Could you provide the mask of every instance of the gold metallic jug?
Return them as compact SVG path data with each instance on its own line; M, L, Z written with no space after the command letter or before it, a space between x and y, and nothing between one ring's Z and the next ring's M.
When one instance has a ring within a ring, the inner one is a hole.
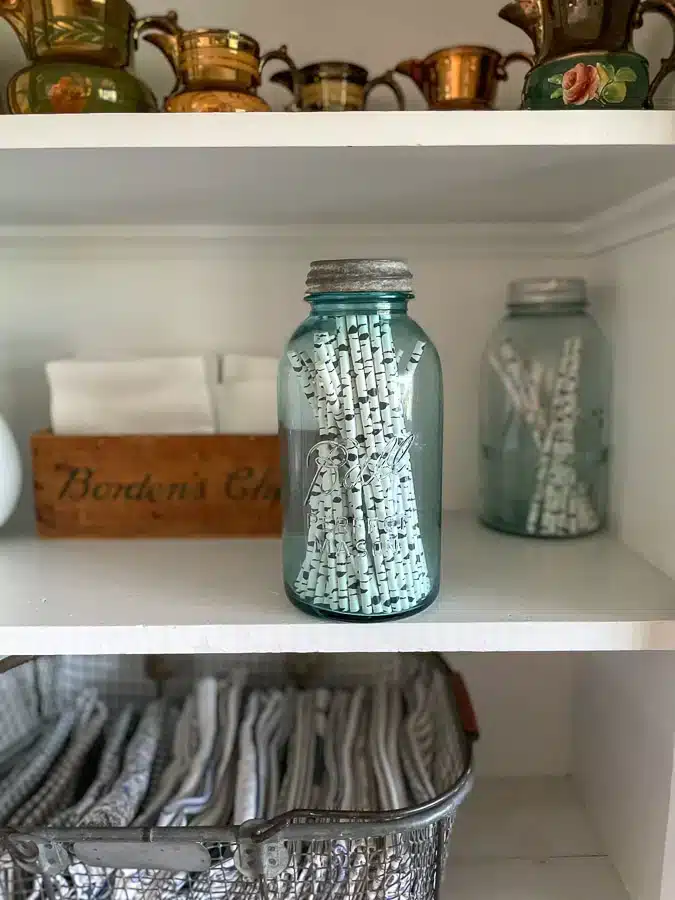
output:
M400 87L395 81L391 72L387 72L377 78L369 79L367 70L361 66L351 63L339 61L327 61L308 65L294 72L290 69L280 71L273 74L270 81L284 86L295 95L299 94L299 104L294 107L303 111L350 111L363 110L372 91L379 86L387 86L393 92L397 106L401 110L405 108L405 97Z
M7 20L16 33L29 61L52 60L79 62L124 69L130 62L131 34L135 17L134 9L124 0L0 0L0 15Z
M519 61L532 65L532 56L518 51L505 56L495 49L479 46L457 46L436 51L423 60L417 59L404 60L397 65L395 71L410 77L421 90L431 109L442 110L478 110L491 109L494 104L498 83L508 78L507 68L512 62Z
M291 72L297 70L284 45L261 56L259 44L251 37L236 31L224 29L201 29L185 30L180 27L176 12L170 11L166 16L148 16L139 20L134 30L134 40L137 46L140 37L159 48L169 62L176 76L175 86L165 101L164 110L171 112L230 112L269 111L269 106L257 93L263 69L268 62L275 59L285 62Z

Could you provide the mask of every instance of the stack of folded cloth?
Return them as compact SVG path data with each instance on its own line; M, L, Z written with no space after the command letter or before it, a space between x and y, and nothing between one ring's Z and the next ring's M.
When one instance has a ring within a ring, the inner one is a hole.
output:
M181 703L155 698L139 711L128 703L113 715L96 689L85 688L67 710L24 737L22 747L13 746L0 753L0 824L25 833L40 827L72 828L158 826L229 826L255 819L268 819L290 810L389 811L423 803L450 789L464 770L465 754L445 673L425 659L415 659L410 675L398 685L376 680L354 687L327 688L257 687L248 670L238 666L222 678L202 677ZM189 884L191 896L209 897L215 885L242 880L231 855L202 875L177 874L96 868L77 862L51 882L57 898L79 899L108 897L119 900L172 896ZM320 870L332 881L367 868L369 885L396 870L398 880L413 877L408 854L398 851L396 867L391 860L392 847L382 847L382 873L360 860L368 846L335 844L323 860L312 854L302 864L298 859L288 862L297 880L304 870L315 881ZM32 893L18 890L17 872L8 854L0 859L0 896L8 899ZM30 885L35 898L40 897L40 879Z

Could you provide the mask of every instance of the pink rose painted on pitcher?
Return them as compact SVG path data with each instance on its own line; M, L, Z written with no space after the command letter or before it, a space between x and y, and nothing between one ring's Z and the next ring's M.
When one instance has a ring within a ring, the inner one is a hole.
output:
M597 101L602 105L622 105L628 96L628 85L637 82L638 74L629 66L622 66L616 69L614 65L604 62L591 65L580 62L563 73L552 75L547 80L551 87L550 100L562 99L565 106L582 106L591 101Z
M563 100L565 105L582 105L597 96L600 83L600 77L596 66L579 63L564 74L562 81Z

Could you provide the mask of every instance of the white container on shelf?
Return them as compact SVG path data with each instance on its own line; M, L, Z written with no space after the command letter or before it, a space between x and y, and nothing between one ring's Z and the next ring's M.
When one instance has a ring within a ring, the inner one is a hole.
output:
M22 467L18 447L12 432L3 417L0 415L0 527L7 523L16 507L20 496L22 484Z

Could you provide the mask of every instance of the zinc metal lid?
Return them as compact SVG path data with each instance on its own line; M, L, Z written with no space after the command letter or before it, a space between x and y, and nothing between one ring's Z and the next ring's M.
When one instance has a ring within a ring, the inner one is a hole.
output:
M558 277L552 276L517 280L509 283L507 306L510 308L531 305L556 303L565 304L587 303L586 281L582 278L574 277Z
M311 263L306 282L306 296L321 293L344 292L370 292L413 293L413 276L405 261L398 259L336 259L334 260L316 260Z

